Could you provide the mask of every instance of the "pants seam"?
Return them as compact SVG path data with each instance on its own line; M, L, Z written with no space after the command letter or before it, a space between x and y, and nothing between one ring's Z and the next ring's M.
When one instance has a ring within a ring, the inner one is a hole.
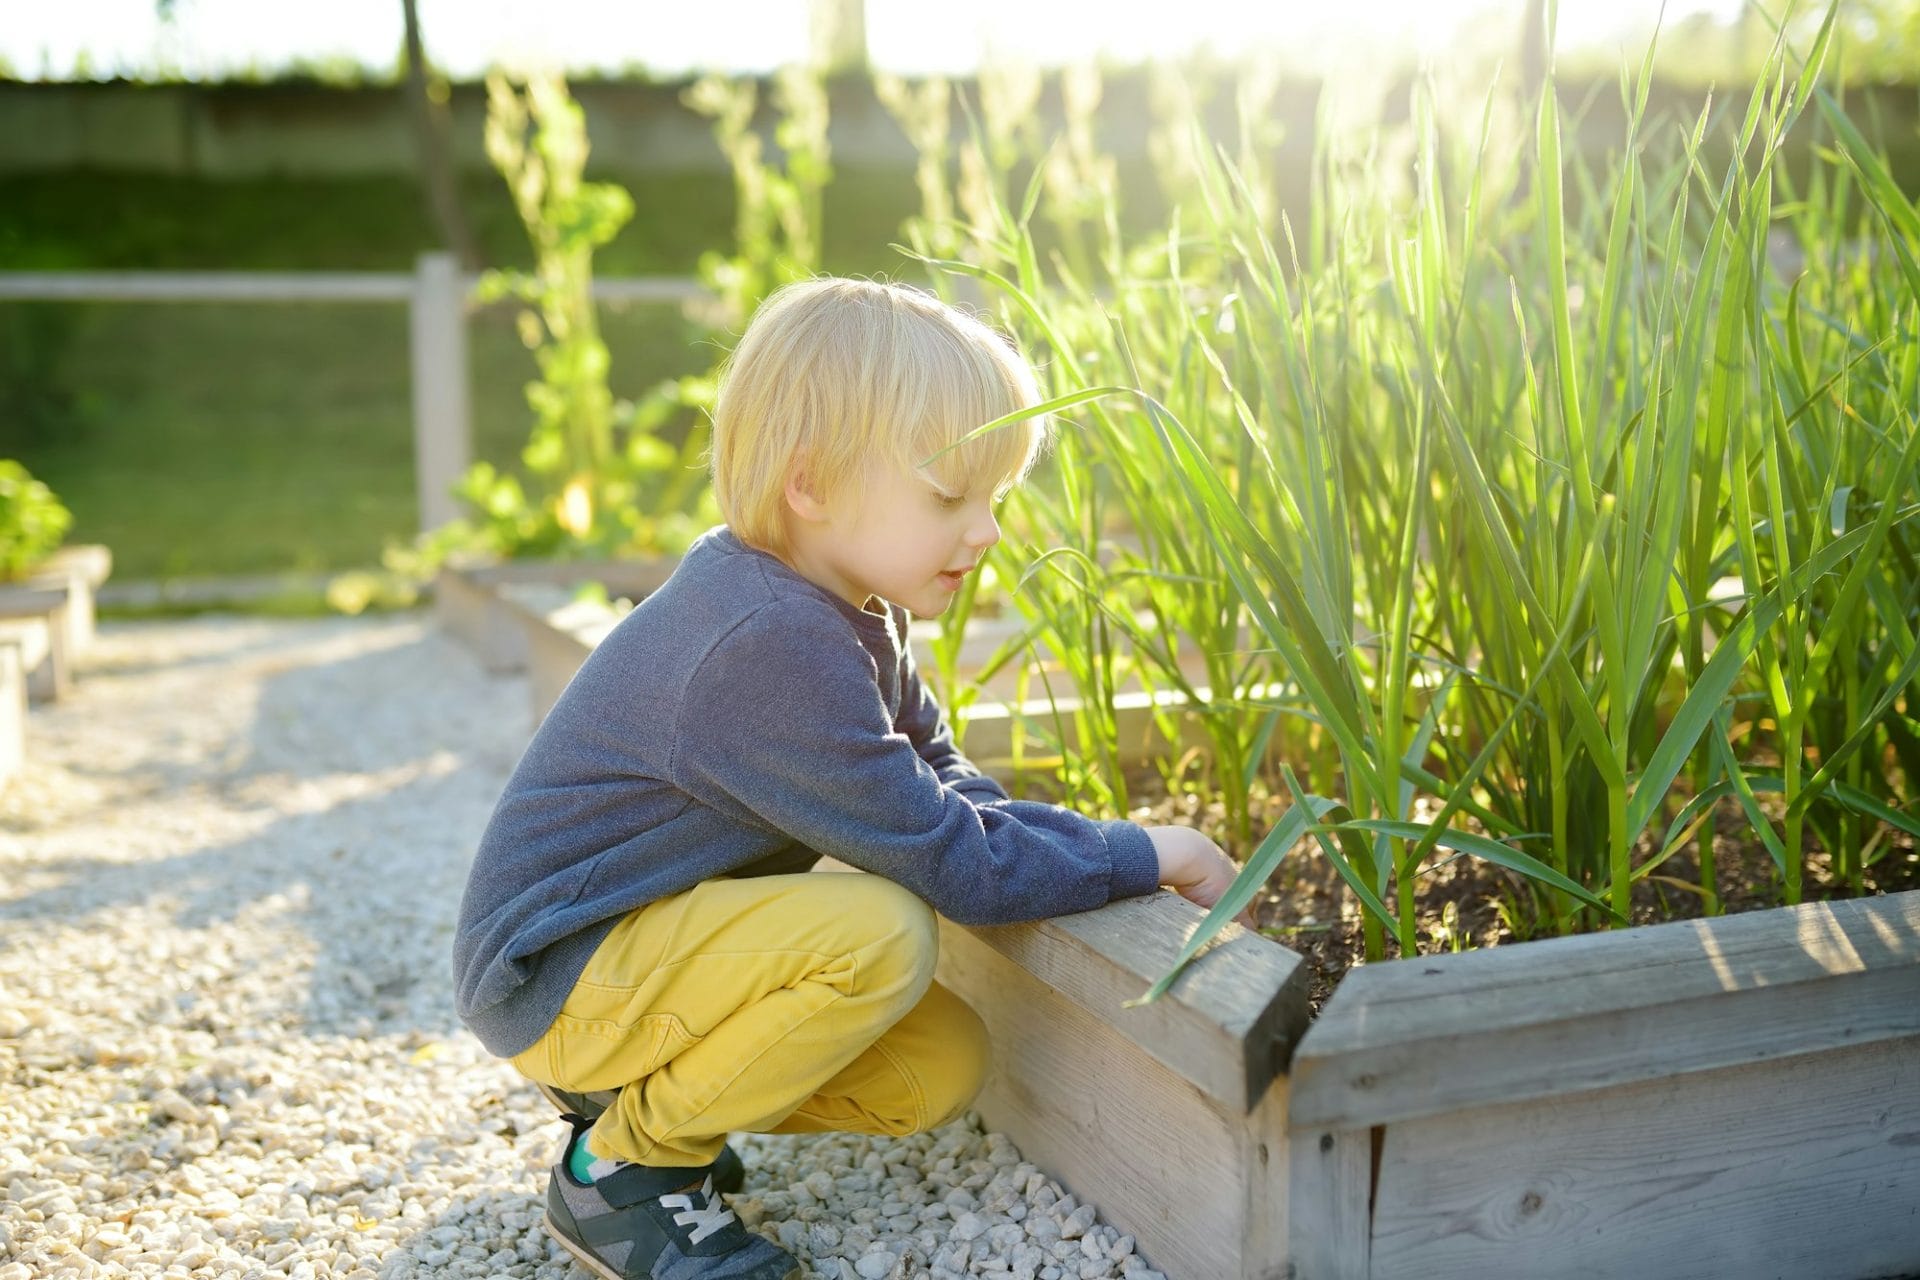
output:
M913 1131L918 1132L928 1129L930 1118L925 1094L916 1075L908 1069L904 1059L895 1051L884 1045L884 1032L882 1038L875 1041L870 1047L879 1053L901 1076L913 1101L914 1111Z
M700 1108L669 1129L655 1137L654 1146L667 1141L706 1114L717 1099L779 1044L837 1003L847 998L846 993L835 991L830 1000L793 1025L777 1040L765 1046L723 1082L711 1090L708 1098ZM850 953L847 957L853 968L851 987L857 988L861 969L858 956Z

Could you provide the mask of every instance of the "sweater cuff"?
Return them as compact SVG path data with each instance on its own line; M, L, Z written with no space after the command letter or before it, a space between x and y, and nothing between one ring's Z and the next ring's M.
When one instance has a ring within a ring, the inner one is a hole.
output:
M964 777L946 784L952 789L964 795L976 805L1008 800L1009 796L1002 785L995 779L986 775Z
M1153 843L1143 827L1128 820L1109 820L1099 824L1108 847L1112 867L1109 884L1109 901L1151 893L1159 888L1159 859Z

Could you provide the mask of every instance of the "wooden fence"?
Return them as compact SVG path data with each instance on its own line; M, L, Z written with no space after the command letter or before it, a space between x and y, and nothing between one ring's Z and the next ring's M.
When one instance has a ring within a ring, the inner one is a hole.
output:
M416 489L422 531L438 527L459 514L450 489L470 465L472 451L466 317L473 305L477 276L463 274L451 253L420 254L414 273L226 273L158 272L76 273L54 272L0 273L0 299L25 301L282 303L373 302L406 303L410 312L410 356ZM705 290L691 278L655 277L595 281L595 297L607 301L676 303L701 295Z

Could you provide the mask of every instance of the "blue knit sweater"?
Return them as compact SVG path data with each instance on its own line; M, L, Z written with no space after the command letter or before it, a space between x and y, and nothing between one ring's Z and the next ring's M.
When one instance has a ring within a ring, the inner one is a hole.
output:
M514 771L484 832L461 905L454 946L457 1010L490 1051L505 1058L525 1050L549 1027L597 946L620 916L717 875L746 876L804 871L825 854L902 884L957 923L1005 923L1085 910L1157 887L1158 859L1144 828L1125 820L1095 821L1055 805L1015 800L956 750L940 707L920 680L906 640L907 613L890 603L883 614L859 610L719 526L700 537L664 586L640 603L590 655L539 728Z

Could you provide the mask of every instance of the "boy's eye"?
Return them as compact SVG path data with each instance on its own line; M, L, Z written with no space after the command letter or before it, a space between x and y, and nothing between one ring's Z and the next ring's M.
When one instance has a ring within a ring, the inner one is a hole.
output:
M964 496L957 497L941 495L938 500L943 509L951 510L963 505L965 500Z

